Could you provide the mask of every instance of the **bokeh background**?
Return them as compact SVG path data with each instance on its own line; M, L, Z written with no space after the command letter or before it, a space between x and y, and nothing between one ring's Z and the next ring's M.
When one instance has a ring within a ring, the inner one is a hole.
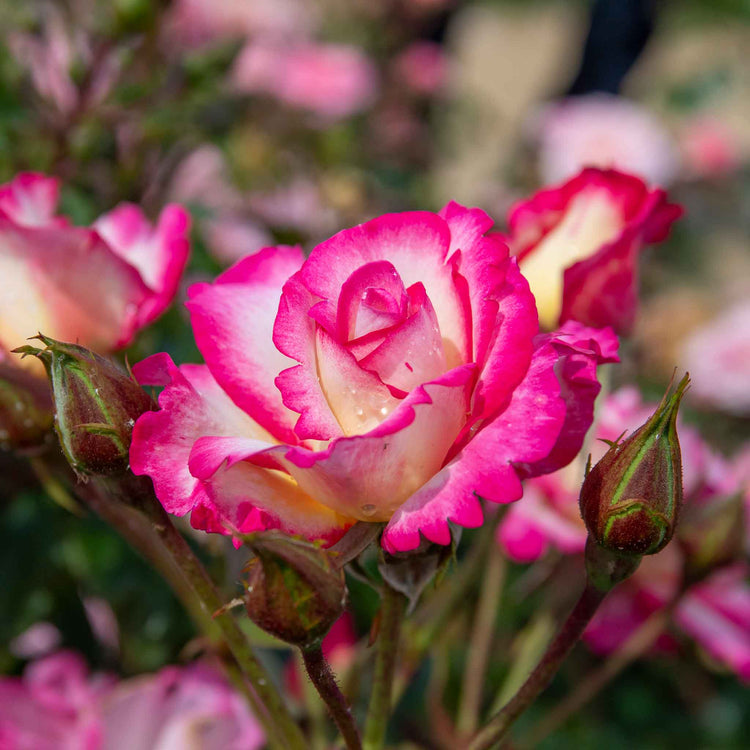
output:
M637 382L648 396L659 393L675 367L693 370L695 385L688 399L688 417L718 449L730 454L748 437L750 332L750 168L750 4L745 0L227 0L60 0L49 2L0 0L0 184L26 169L46 172L62 179L62 212L84 225L123 200L140 203L153 218L168 201L183 202L193 215L193 252L184 285L213 276L239 258L271 243L300 243L308 249L340 229L384 212L418 208L437 209L450 199L484 208L502 229L508 207L544 184L561 182L586 164L621 167L667 189L687 210L668 242L644 255L640 319L616 382ZM62 645L82 652L93 667L131 675L189 658L196 632L165 584L109 529L93 517L78 518L54 504L27 463L0 453L0 673L19 674L29 658ZM543 748L742 748L750 735L750 695L737 679L690 646L677 653L647 658L628 668L615 684L543 744ZM517 634L540 607L557 608L547 589L529 584L532 568L514 567L495 645L500 655L520 648ZM200 361L180 301L126 352L131 362L165 349L178 361ZM430 747L420 726L436 719L424 699L432 674L427 664L400 705L398 719L404 735ZM580 646L546 695L521 721L529 727L597 662ZM195 539L215 577L232 589L243 561L223 539ZM445 704L455 704L465 652L460 635L469 626L458 617L448 645ZM357 632L365 634L378 600L367 587L352 583ZM499 657L488 678L500 683L507 667ZM283 648L265 654L277 666L287 657ZM559 562L552 553L535 570L552 570Z

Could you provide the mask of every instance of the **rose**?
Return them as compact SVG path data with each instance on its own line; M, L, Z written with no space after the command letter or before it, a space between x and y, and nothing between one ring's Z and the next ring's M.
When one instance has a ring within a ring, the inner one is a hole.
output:
M215 532L275 528L332 543L356 520L388 522L382 542L389 551L414 550L422 536L441 545L451 541L449 522L470 528L482 524L481 499L506 503L522 497L521 478L554 470L572 460L592 419L593 401L599 389L595 371L597 362L616 360L616 339L610 331L593 331L573 322L557 333L539 335L533 295L499 236L486 234L493 222L485 213L450 203L439 215L420 212L387 215L342 232L316 247L306 261L299 247L270 247L239 262L212 283L191 287L188 304L197 343L207 364L176 367L166 354L156 355L134 366L134 375L144 384L166 386L159 397L160 411L144 414L135 425L130 457L134 472L151 476L159 499L168 511L181 515L191 512L192 525Z
M163 210L156 226L152 227L136 205L122 204L96 221L91 228L73 227L67 218L55 215L59 190L58 180L34 173L23 173L0 189L0 360L6 350L25 344L26 339L40 331L54 338L79 343L100 352L108 352L128 344L138 330L156 318L174 298L190 247L186 236L190 217L180 206L170 205Z
M661 241L667 237L671 225L682 213L681 207L667 202L665 191L658 189L650 189L638 178L621 172L589 168L560 186L543 190L514 206L508 215L509 243L536 297L541 325L547 329L571 319L596 327L612 326L618 333L627 333L632 328L637 307L638 273L638 256L644 245Z

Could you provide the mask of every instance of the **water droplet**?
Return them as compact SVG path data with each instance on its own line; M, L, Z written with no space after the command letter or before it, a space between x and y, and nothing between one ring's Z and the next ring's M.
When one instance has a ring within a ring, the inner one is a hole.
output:
M390 412L389 411L387 407L382 407L379 411L382 416L388 416L386 415Z
M360 507L362 514L368 517L374 515L377 509L374 504L365 504Z

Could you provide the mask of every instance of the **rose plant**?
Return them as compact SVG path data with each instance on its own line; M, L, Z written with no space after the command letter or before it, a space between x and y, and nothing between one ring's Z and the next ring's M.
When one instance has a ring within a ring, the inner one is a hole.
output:
M592 417L597 363L616 360L617 340L611 331L590 329L572 321L557 332L539 335L534 298L501 237L487 233L493 222L484 212L450 203L438 214L419 212L386 215L340 233L314 248L307 260L299 247L270 247L237 263L214 282L191 287L188 304L196 341L207 364L175 366L166 354L157 354L136 365L133 372L142 384L165 386L159 398L160 411L144 414L135 425L130 457L134 473L149 475L166 510L179 515L190 513L194 527L228 533L274 528L331 544L357 521L387 522L381 543L389 552L415 549L423 538L442 544L451 542L450 524L476 528L483 520L480 499L505 503L522 497L521 479L555 470L576 456Z

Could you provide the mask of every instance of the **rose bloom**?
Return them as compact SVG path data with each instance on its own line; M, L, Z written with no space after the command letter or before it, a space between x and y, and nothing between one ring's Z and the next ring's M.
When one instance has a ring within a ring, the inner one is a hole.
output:
M99 352L108 352L129 344L137 332L163 312L175 295L190 250L187 236L189 217L181 207L171 204L163 210L156 225L152 226L136 205L122 204L100 218L90 227L73 227L67 218L55 215L60 187L57 180L33 173L22 173L8 184L0 186L0 354L25 343L26 339L40 332L57 339L76 342Z
M661 185L670 184L678 169L677 149L667 130L652 113L635 103L624 98L601 93L572 97L546 105L536 116L533 126L539 147L539 168L542 182L546 184L570 179L586 167L612 168L635 174L647 181Z
M240 53L233 68L232 79L236 90L243 93L265 93L285 104L312 112L328 122L349 116L366 108L372 103L377 89L377 75L373 65L363 52L353 46L337 44L250 42Z
M450 522L469 528L482 524L481 501L509 502L522 497L521 478L559 469L577 454L592 417L597 362L615 361L617 342L611 331L590 330L573 321L554 334L539 334L533 295L500 237L486 234L493 222L485 213L451 203L439 214L420 212L386 215L342 232L314 248L307 260L299 247L269 247L239 262L213 282L191 287L188 305L197 344L207 364L175 366L166 354L156 354L133 367L136 378L144 385L161 385L160 411L144 414L135 424L130 461L135 473L150 475L164 508L180 516L189 513L195 528L227 532L274 528L332 544L356 521L387 522L382 544L390 551L415 549L422 536L441 545L451 542Z
M628 333L634 323L638 297L638 256L645 245L665 240L671 225L683 212L679 206L668 203L664 190L648 188L638 177L615 171L587 168L571 180L557 187L544 189L511 208L508 219L508 241L537 300L540 322L547 329L571 319L595 327L611 326L619 333Z
M83 660L78 654L62 651L29 664L21 678L0 678L0 746L5 750L155 750L166 748L190 748L196 750L254 750L264 744L263 731L242 698L208 667L196 664L181 668L168 667L157 673L116 682L112 677L98 674L90 675Z

